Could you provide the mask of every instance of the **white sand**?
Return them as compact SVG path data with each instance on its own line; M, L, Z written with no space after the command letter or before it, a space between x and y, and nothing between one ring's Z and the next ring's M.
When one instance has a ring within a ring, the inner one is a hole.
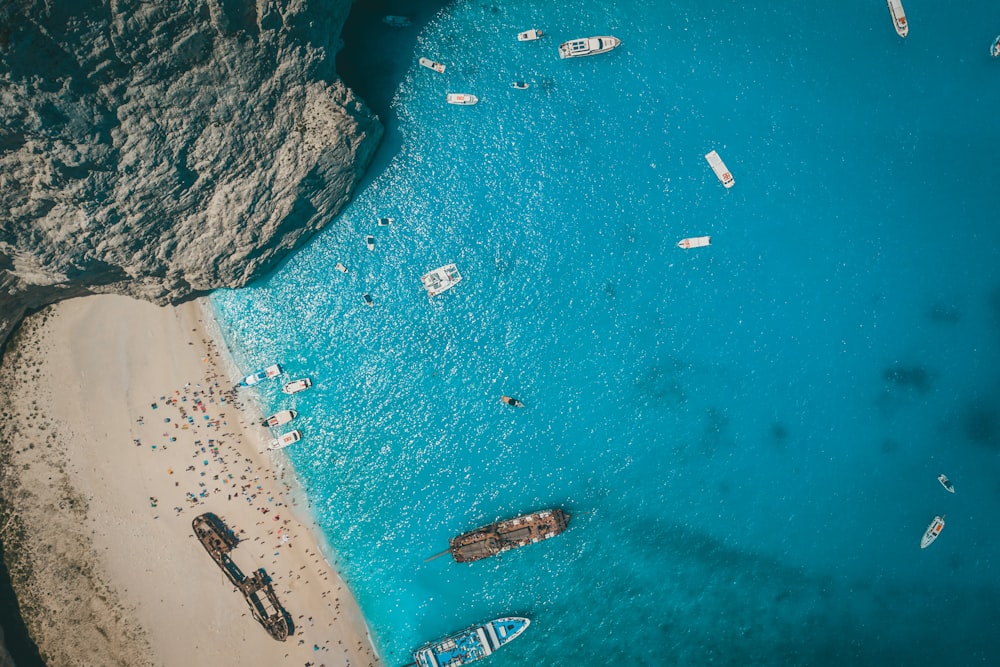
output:
M46 603L44 568L35 564L30 586L49 616L124 613L127 633L108 620L111 643L131 633L138 648L122 649L127 663L130 650L142 650L145 663L170 666L273 665L377 666L359 609L348 588L326 563L313 534L285 506L289 486L272 471L283 464L282 455L265 452L267 431L256 425L261 415L240 413L234 403L224 361L204 332L200 303L165 309L119 296L96 296L62 302L44 313L45 324L28 326L4 363L8 407L15 410L21 433L4 432L14 468L22 471L18 499L7 502L16 515L3 530L24 529L34 502L23 489L69 484L64 498L83 498L83 503L63 500L42 502L55 521L68 504L78 512L66 514L76 527L49 539L58 551L84 541L90 551L84 555L100 591ZM263 566L272 578L275 592L295 623L294 634L283 642L275 641L251 615L248 606L193 535L191 520L203 512L216 512L243 540L230 556L245 574ZM58 660L54 644L65 640L67 629L52 619L28 624L45 656ZM31 372L30 388L20 393L11 384ZM45 414L36 425L25 416ZM33 439L39 444L29 450L23 443Z

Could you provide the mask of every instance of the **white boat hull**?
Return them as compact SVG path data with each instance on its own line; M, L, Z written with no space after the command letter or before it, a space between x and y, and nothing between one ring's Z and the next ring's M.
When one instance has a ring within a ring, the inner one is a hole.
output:
M447 96L447 103L455 105L474 105L478 103L478 99L475 95L460 93L449 93Z
M446 68L445 65L431 60L425 57L421 57L419 60L419 64L427 68L439 73L444 73Z
M272 441L267 448L269 450L275 450L282 449L301 440L301 432L297 429L287 433Z
M621 41L617 38L612 36L597 36L572 40L562 43L559 48L559 54L561 59L590 56L608 52L616 48L621 45Z
M709 246L711 243L711 236L702 236L700 237L692 237L683 239L677 243L679 248L686 249L696 248Z
M704 156L707 160L713 171L722 183L727 189L733 187L735 181L728 169L717 152L713 150Z
M888 7L893 21L894 27L897 33L901 38L905 38L908 33L908 24L902 4L900 0L887 0Z
M921 549L926 548L936 540L945 526L944 516L935 516L934 519L928 527L921 540Z
M518 41L533 41L539 39L543 34L542 32L536 29L531 29L519 33L517 37Z
M287 383L283 386L282 391L287 394L295 394L311 387L312 383L307 377L302 379L296 380Z

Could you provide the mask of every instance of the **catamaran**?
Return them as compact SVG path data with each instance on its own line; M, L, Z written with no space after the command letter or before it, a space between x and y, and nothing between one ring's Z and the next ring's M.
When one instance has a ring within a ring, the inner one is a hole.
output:
M442 293L453 287L461 281L462 277L455 264L448 264L431 271L425 274L421 277L421 281L429 296L432 297Z
M908 25L904 10L902 5L901 0L887 0L888 7L891 15L896 32L901 38L905 38L908 33Z
M280 376L283 372L279 364L274 364L260 371L251 374L245 377L240 381L239 386L243 386L247 387L255 385L265 380Z
M705 157L715 174L727 189L733 187L735 181L728 169L717 152L713 150L704 156Z
M421 647L412 655L417 667L457 667L468 664L490 655L497 649L507 644L522 634L530 624L530 619L522 617L506 617L493 620L479 626L473 626Z
M935 516L933 520L926 530L921 540L920 548L922 549L926 548L938 538L945 525L945 515L940 516Z
M561 59L589 56L607 52L612 50L620 46L621 42L618 38L611 36L597 36L572 40L562 43L559 48L559 55Z

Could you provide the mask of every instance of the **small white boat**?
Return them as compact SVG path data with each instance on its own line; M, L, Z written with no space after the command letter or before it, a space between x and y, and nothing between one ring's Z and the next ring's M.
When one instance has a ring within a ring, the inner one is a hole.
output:
M445 65L431 60L425 57L421 57L419 60L419 64L423 66L439 73L444 73L446 68Z
M709 246L711 241L711 236L701 236L699 237L691 237L683 239L677 243L677 247L684 249L696 248Z
M921 540L921 550L927 547L936 540L945 526L944 515L940 516L935 516L934 519L928 527Z
M240 381L239 386L245 386L247 387L255 385L265 380L280 376L283 372L279 364L274 364L262 370L249 375L244 378Z
M377 221L378 226L389 226L394 222L394 218L379 218Z
M527 89L530 85L526 82L513 82L512 87L516 89L523 90Z
M704 156L717 176L726 188L732 188L735 181L728 169L717 152L714 150Z
M297 412L293 410L284 410L276 413L264 420L263 425L269 427L276 427L290 422L297 416Z
M310 379L306 378L302 378L287 383L283 386L282 391L287 394L295 394L311 387L312 383Z
M905 38L908 33L908 25L904 10L902 5L901 0L887 0L887 4L893 21L894 27L897 33L901 38Z
M611 36L598 36L592 37L577 39L562 43L559 48L560 59L588 56L604 53L612 50L620 46L621 42L618 38Z
M475 95L460 93L447 93L447 103L455 105L474 105L478 103L478 99Z
M953 484L946 475L942 474L938 476L938 480L945 489L949 492L953 494L955 493L954 485Z
M533 41L538 39L545 34L540 30L534 28L518 33L517 37L518 41Z
M412 26L412 21L410 18L403 16L391 15L383 16L383 23L391 27L402 28Z
M297 429L284 434L276 439L272 440L270 444L267 448L269 450L276 450L281 449L301 440L302 435L300 431Z
M347 273L348 271L345 265L339 262L337 262L334 268L338 271L342 273Z
M995 58L1000 56L1000 36L997 36L991 46L990 51L991 56Z
M368 292L362 295L363 302L370 307L374 306L373 298Z
M447 264L423 275L420 280L427 291L430 298L446 291L460 282L462 278L455 264Z
M374 236L370 235L365 235L365 241L366 245L369 250L374 250L375 245L375 241Z

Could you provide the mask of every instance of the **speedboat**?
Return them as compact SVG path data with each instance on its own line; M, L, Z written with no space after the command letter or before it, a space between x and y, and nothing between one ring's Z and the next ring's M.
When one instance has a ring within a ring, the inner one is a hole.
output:
M284 434L271 441L270 445L266 449L273 450L281 449L299 441L302 436L301 432L297 429Z
M523 90L528 88L529 84L525 82L512 82L512 87L516 89Z
M462 278L455 264L448 264L433 270L425 274L421 277L421 281L430 298L446 291L451 288L462 280Z
M905 38L908 33L908 25L904 10L902 5L901 0L887 0L888 7L891 15L896 32L900 37Z
M523 408L524 406L523 402L522 402L516 398L504 395L500 399L502 402L513 407Z
M954 485L948 478L946 475L942 474L938 476L938 480L947 491L951 493L955 493Z
M265 380L280 376L283 372L279 364L274 364L260 371L251 374L247 376L240 381L239 386L245 386L247 387L255 385Z
M522 617L506 617L493 620L479 626L473 626L450 635L440 640L432 642L418 649L413 655L414 661L418 667L459 667L473 662L490 655L499 648L512 641L523 633L530 624L530 619Z
M421 57L419 60L419 64L425 67L433 70L439 73L444 73L446 66L440 63L431 60L425 57Z
M449 104L458 105L474 105L478 103L478 99L475 95L460 93L448 93L446 99Z
M295 394L311 387L313 382L308 378L302 378L287 383L283 386L282 391L287 394Z
M403 28L411 26L412 22L410 18L403 16L391 15L383 16L383 23L391 27Z
M337 262L334 268L338 271L343 273L347 273L348 271L346 267L343 263L339 262Z
M922 549L926 548L938 538L945 525L945 515L940 516L935 516L933 520L926 530L921 540L920 548Z
M713 150L704 156L719 179L727 189L733 187L735 181L728 169L717 152Z
M683 239L677 243L677 247L684 249L696 248L709 246L711 241L711 236L701 236L699 237L691 237Z
M991 56L995 58L1000 56L1000 36L997 36L991 46L990 51Z
M394 222L394 218L379 218L377 221L378 226L389 226Z
M518 33L517 37L518 41L533 41L538 39L543 36L544 33L540 30L536 29L531 29Z
M587 56L608 52L619 46L621 42L618 38L611 36L598 36L592 37L577 39L562 43L559 48L559 54L561 59Z
M293 420L297 416L297 412L294 410L284 410L276 413L264 420L262 425L273 428L287 423Z
M366 245L369 250L374 250L375 245L375 241L374 236L370 235L366 235L365 240Z
M373 299L369 292L362 295L363 302L368 306L371 307L374 305Z

